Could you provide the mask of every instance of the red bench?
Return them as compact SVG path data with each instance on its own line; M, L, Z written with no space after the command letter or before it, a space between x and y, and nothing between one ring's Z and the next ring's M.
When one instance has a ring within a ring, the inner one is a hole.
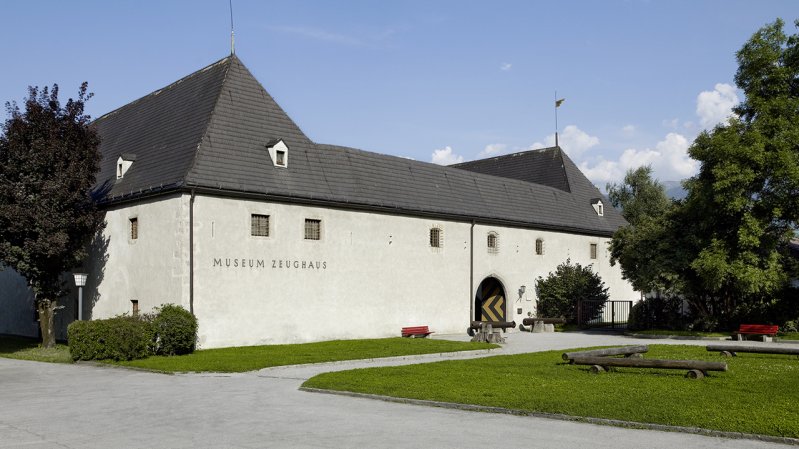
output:
M759 335L764 336L764 341L768 341L765 338L766 336L771 337L775 336L779 329L778 325L767 325L745 324L741 324L738 331L734 332L733 337L737 337L738 340L743 340L743 335Z
M423 338L428 336L434 332L429 330L428 326L413 326L411 327L403 327L401 331L402 337L410 337L414 338L421 337Z

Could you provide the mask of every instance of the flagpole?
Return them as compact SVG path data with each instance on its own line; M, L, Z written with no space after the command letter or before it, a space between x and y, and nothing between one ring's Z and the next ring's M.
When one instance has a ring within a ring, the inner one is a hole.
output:
M555 90L555 123L556 127L555 138L555 146L558 147L558 106L557 101L558 99L557 94L557 90Z

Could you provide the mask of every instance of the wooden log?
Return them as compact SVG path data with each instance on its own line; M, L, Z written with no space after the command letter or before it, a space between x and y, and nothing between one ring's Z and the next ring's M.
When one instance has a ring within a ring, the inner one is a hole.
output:
M522 324L529 326L534 324L539 321L545 324L565 324L566 320L563 318L524 318Z
M638 346L630 346L610 348L575 352L563 353L562 357L564 361L569 361L576 357L600 357L616 355L623 355L628 356L634 354L638 354L648 352L648 345L640 345Z
M788 355L799 355L799 347L786 347L764 346L736 345L707 345L706 348L708 352L728 352L732 354L740 352L749 353L779 354Z
M612 366L617 367L648 368L673 369L699 370L704 372L709 371L727 371L727 364L724 362L712 362L693 360L676 360L654 359L640 359L601 357L577 357L571 360L574 364L581 365L600 365L604 367Z
M496 329L501 329L504 331L507 329L516 327L515 321L508 322L504 321L472 321L469 329L479 330L485 325L490 325Z

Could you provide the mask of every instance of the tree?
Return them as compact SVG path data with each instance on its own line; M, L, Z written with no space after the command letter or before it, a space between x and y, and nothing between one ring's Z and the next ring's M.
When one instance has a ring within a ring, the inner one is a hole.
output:
M608 291L599 275L593 272L590 266L583 267L579 263L572 265L568 258L567 261L559 265L554 273L550 273L546 278L539 277L536 281L536 288L538 296L538 316L547 317L565 317L568 323L577 323L577 304L579 300L598 300L605 301L609 298Z
M688 194L682 212L682 232L691 233L692 241L683 241L683 249L693 256L685 272L687 293L703 299L696 304L706 307L706 311L728 325L734 321L739 312L767 306L789 278L785 264L786 248L799 219L799 35L787 36L783 31L783 22L779 19L756 32L737 54L739 67L735 77L736 84L745 93L745 100L734 109L736 116L711 131L701 133L689 149L689 154L701 164L699 173L686 183Z
M674 204L666 195L662 184L652 178L652 170L650 166L643 166L633 170L628 170L622 184L607 184L608 196L612 205L620 210L630 225L617 229L610 243L611 264L620 263L623 277L629 281L635 289L644 292L673 290L678 279L675 273L675 263L681 260L682 256L674 252L676 235L671 234L676 227L673 221Z
M77 100L71 99L62 107L58 99L58 85L40 90L36 87L30 87L23 112L15 103L5 103L10 116L3 125L0 137L0 258L0 263L13 269L25 278L35 295L41 330L43 347L52 347L56 343L52 320L60 298L66 293L61 279L62 273L80 264L86 256L86 247L91 237L104 226L102 212L98 210L92 191L101 156L98 151L99 137L89 125L90 116L84 114L84 104L93 95L87 92L87 83L82 83Z

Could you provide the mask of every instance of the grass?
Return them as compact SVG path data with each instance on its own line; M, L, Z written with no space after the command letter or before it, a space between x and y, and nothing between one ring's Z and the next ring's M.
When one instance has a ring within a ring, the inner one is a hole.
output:
M165 372L242 372L277 366L351 360L423 354L476 350L496 348L498 345L464 342L458 342L425 338L397 338L384 339L342 340L302 344L240 347L200 350L188 355L178 356L155 356L144 359L128 361L106 361L113 364Z
M427 364L354 370L321 374L306 381L304 387L358 392L397 397L480 405L528 411L702 428L726 431L799 438L799 358L792 356L757 354L742 354L738 357L726 359L701 347L661 345L652 345L645 358L690 359L728 362L728 372L713 372L703 380L684 379L685 371L624 368L598 375L589 374L587 366L569 365L563 362L560 351L441 362Z
M73 363L69 351L68 346L61 344L57 344L55 348L49 349L40 348L40 341L36 339L8 336L0 336L0 357L15 359L57 363Z
M661 335L680 336L703 337L730 337L731 333L729 332L701 332L697 331L675 330L651 329L647 330L642 330L632 331L630 333L648 335Z
M799 340L799 332L787 332L785 333L781 333L777 334L777 339L780 340Z

